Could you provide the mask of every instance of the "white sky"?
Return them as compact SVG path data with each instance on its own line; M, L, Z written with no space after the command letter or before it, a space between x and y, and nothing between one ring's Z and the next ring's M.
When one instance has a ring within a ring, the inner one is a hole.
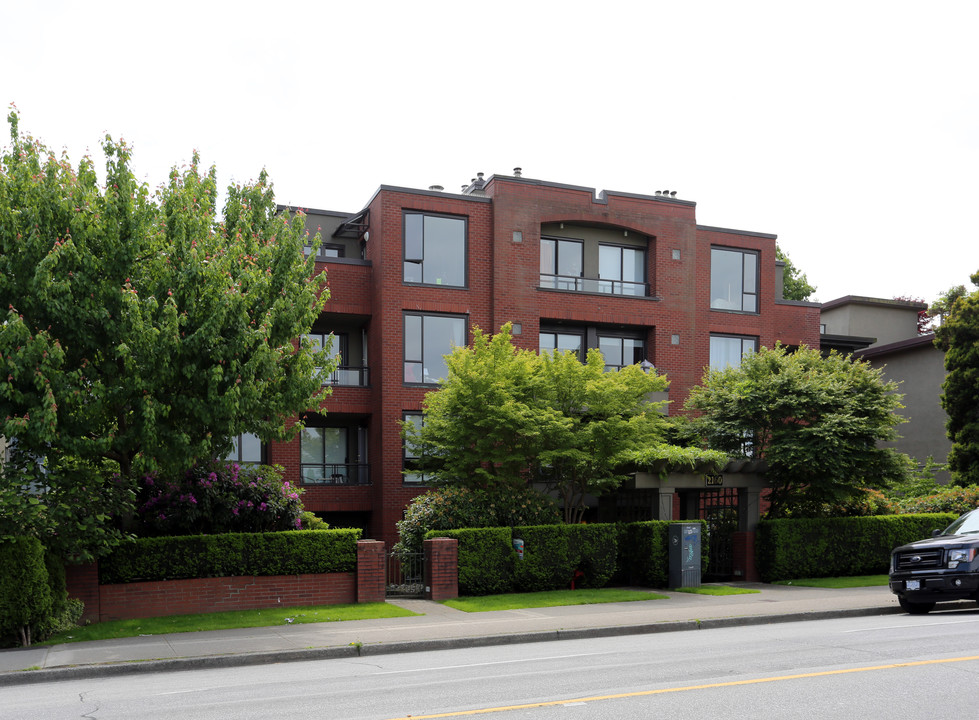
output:
M280 202L354 213L363 207L379 184L458 189L478 172L508 174L521 165L525 177L635 193L676 190L678 198L696 201L698 223L777 234L781 246L817 287L816 300L827 301L847 294L932 299L979 269L976 210L979 193L979 4L975 0L830 2L650 0L646 2L508 1L394 2L186 2L9 2L0 7L0 101L21 109L21 128L76 160L88 150L102 164L99 140L107 132L134 145L134 170L155 188L197 148L206 164L216 164L221 184L252 179L266 167Z

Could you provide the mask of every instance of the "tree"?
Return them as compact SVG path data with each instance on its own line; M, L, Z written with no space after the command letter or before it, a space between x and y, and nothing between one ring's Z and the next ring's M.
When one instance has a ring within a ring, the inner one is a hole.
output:
M963 292L953 297L951 291L944 296L947 303L941 324L936 330L936 345L945 351L946 378L942 386L941 402L948 416L946 427L952 445L948 458L948 465L955 483L962 486L979 484L979 289L967 294ZM979 272L971 276L971 282L979 288Z
M514 348L508 324L497 335L489 337L476 328L472 348L457 347L447 359L448 376L439 390L426 395L424 422L420 428L405 424L406 440L419 457L417 470L437 475L437 482L484 489L519 488L540 480L558 493L563 502L566 522L576 522L583 516L585 494L599 495L617 486L625 478L625 470L638 449L660 438L665 421L647 394L666 389L667 379L643 372L637 365L606 374L601 354L595 349L583 365L573 353L542 354Z
M74 500L91 499L93 483L103 488L117 482L130 497L135 478L151 472L174 476L200 461L225 455L234 436L247 430L267 439L288 437L287 419L318 405L323 393L314 369L329 364L326 354L294 341L308 331L329 296L321 276L314 276L314 253L304 258L304 224L277 215L272 188L263 170L255 184L229 187L222 217L216 217L216 171L201 172L196 152L189 167L171 170L169 182L152 194L130 170L131 149L107 136L102 145L106 159L105 186L100 186L91 159L83 157L75 170L64 153L59 160L39 142L18 132L18 113L9 113L12 146L0 159L0 307L5 314L0 329L0 434L15 442L17 454L29 459L17 472L3 472L4 495L23 497L31 483L39 505L54 501L70 511ZM108 508L73 506L94 516Z
M863 361L852 361L834 352L824 359L817 350L804 347L791 354L781 345L744 356L740 366L707 372L703 384L692 389L687 408L700 413L698 422L711 448L736 453L748 442L753 455L767 461L766 478L770 487L768 517L807 514L826 503L835 505L859 496L865 488L881 488L906 476L910 463L908 458L892 449L880 447L879 442L896 438L895 427L904 420L894 412L901 407L896 383L884 381L880 372Z
M928 312L931 317L937 317L940 324L944 322L946 317L948 317L956 300L967 295L967 289L963 284L957 286L953 286L939 295L929 308Z
M796 268L789 257L776 244L776 259L785 263L783 274L783 298L790 300L807 301L817 288L809 283L806 275Z

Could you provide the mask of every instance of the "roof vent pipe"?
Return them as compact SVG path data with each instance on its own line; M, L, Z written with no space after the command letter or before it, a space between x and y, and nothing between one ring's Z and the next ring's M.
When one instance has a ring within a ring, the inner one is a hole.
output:
M431 191L440 192L444 191L444 187L440 185L430 185L428 189Z
M516 178L522 177L522 168L520 167L516 167L514 168L513 169L513 173L514 177L518 177Z

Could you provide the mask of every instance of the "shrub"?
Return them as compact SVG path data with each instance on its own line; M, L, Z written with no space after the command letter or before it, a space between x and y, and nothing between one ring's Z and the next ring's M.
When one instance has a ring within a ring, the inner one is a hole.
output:
M330 527L328 523L310 511L303 511L301 514L301 529L306 530L326 530Z
M30 646L37 627L50 620L53 604L48 574L45 564L44 550L39 540L33 537L8 537L0 541L0 636L16 636L22 645Z
M762 580L766 582L798 578L844 576L887 573L891 551L898 546L927 537L933 529L947 526L955 518L956 514L922 514L871 517L763 520L759 523L756 545L756 556Z
M323 531L300 531L254 534L230 534L170 537L140 538L120 546L112 554L100 560L100 583L105 584L174 579L235 576L295 575L354 571L356 567L356 544L362 532L357 529L335 529Z
M896 514L897 510L895 502L876 489L864 488L861 493L845 500L833 503L823 503L812 505L800 503L791 511L791 518L819 518L864 517Z
M190 535L217 533L264 532L301 528L302 503L300 497L301 489L281 480L282 468L266 466L241 466L236 463L214 462L194 467L177 481L148 476L140 479L136 505L136 534L144 537Z
M453 530L433 531L425 534L425 538L436 537L446 537L458 539L458 582L460 596L479 596L511 592L514 587L514 565L516 555L511 542L512 532L510 528L474 528Z
M938 513L947 512L959 515L979 507L979 486L974 485L966 487L944 487L938 492L927 496L902 498L896 501L900 513Z
M416 498L406 509L404 519L398 522L400 539L393 549L397 552L421 552L424 535L429 531L467 528L498 527L559 523L561 516L558 508L552 499L530 488L520 489L488 490L448 486L430 491Z

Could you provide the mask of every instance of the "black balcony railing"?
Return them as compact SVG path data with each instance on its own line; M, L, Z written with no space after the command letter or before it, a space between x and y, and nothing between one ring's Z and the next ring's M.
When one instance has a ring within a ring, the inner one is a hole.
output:
M369 384L369 369L365 366L339 366L331 373L325 377L323 384L328 385L354 387L367 387Z
M302 481L304 485L340 485L347 486L370 485L369 466L365 464L329 464L302 464Z
M648 283L570 276L540 274L540 287L545 288L580 292L599 293L629 296L647 296Z

